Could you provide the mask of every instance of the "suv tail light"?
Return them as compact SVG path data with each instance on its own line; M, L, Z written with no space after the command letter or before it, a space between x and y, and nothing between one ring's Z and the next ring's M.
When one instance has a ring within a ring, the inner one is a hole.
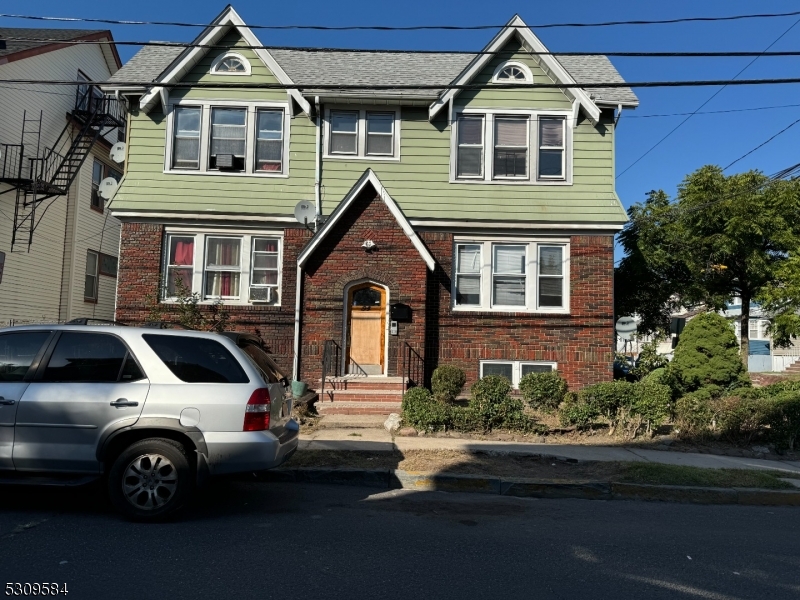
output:
M268 388L260 388L253 392L246 406L244 421L243 426L243 431L261 431L269 429L270 423L271 400Z

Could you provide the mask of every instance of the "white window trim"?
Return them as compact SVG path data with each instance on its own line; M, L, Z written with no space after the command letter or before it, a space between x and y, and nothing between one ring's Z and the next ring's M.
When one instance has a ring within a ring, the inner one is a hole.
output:
M84 301L93 302L97 302L99 299L99 282L100 260L100 253L91 249L87 249L87 261L85 266L84 285ZM85 280L88 275L94 277L94 285L93 296L85 296ZM91 253L95 256L95 270L93 274L88 272L88 257Z
M519 389L519 383L522 377L521 372L521 367L525 365L550 366L553 372L557 371L557 362L549 361L525 360L512 360L494 359L492 360L481 360L479 364L479 374L482 379L484 376L484 365L489 364L506 364L510 363L512 366L512 378L511 382L513 390Z
M240 264L239 299L222 298L223 304L234 306L257 306L280 307L283 302L282 278L283 268L284 234L282 230L257 230L165 227L164 243L162 245L162 272L160 284L166 292L168 269L170 236L194 237L194 254L193 258L192 291L200 294L199 305L210 305L217 301L216 298L205 298L205 258L207 238L214 237L241 238L240 253ZM278 302L273 304L249 300L253 238L269 238L278 240L278 278L276 287L278 291ZM177 304L177 297L161 297L161 304Z
M530 142L532 137L530 129L531 123L531 119L525 119L526 127L526 135L528 142L526 157L526 176L522 177L514 176L500 176L492 174L492 179L496 181L528 181L532 178L530 169L531 163L531 151ZM491 163L492 169L494 169L494 155L497 149L494 132L493 133L493 145L491 149L492 154ZM492 119L492 126L496 129L495 119ZM517 115L507 115L519 118L516 120L523 120ZM522 147L504 146L504 148L520 148ZM501 118L506 115L495 115ZM485 156L483 161L486 162Z
M324 116L323 147L323 158L333 160L349 160L387 162L400 162L400 146L401 132L400 107L383 106L339 105L325 106ZM366 116L367 112L394 113L393 136L393 155L366 155ZM358 112L357 137L357 154L330 153L331 133L331 111Z
M291 123L290 107L288 103L271 101L242 101L199 99L186 99L169 103L167 109L164 174L174 174L225 177L289 178L290 141L291 133L290 127ZM246 123L245 170L241 172L227 172L209 168L210 130L211 108L245 108L247 112ZM283 158L282 171L255 171L256 111L259 109L283 109ZM201 108L200 149L200 164L198 169L172 169L173 136L175 107L185 107Z
M572 109L562 110L503 109L468 107L461 107L453 110L451 121L450 183L459 184L545 186L573 186L573 127L568 126L573 114ZM494 120L495 116L527 116L529 120L528 137L528 177L524 179L520 178L494 178L494 145L495 131ZM457 177L457 117L462 114L484 115L484 154L483 177ZM562 117L566 120L565 131L565 177L561 179L538 179L539 117Z
M521 62L512 60L510 60L500 64L495 70L492 77L492 82L497 83L522 83L533 84L533 79L532 72L528 66ZM498 77L503 70L508 67L516 67L523 71L526 77L525 82L515 81L498 80Z
M238 53L234 52L225 52L217 57L213 62L209 71L209 74L223 76L250 76L252 71L251 64L245 57ZM239 59L245 67L245 72L218 72L217 69L222 61L231 57Z
M567 119L562 119L562 147L550 146L541 146L541 139L537 139L536 155L537 157L537 171L535 175L536 179L540 181L563 181L566 177L566 164L567 160L566 157L567 153L566 149L567 125ZM562 171L562 176L556 176L540 175L538 171L538 158L541 150L562 150L562 163L561 167ZM541 123L537 123L537 127L541 128Z
M466 237L454 237L452 249L451 288L451 312L517 313L546 314L570 314L570 289L571 285L570 266L570 241L562 238L528 238L516 237L504 238L480 236ZM525 273L526 299L526 306L492 306L492 265L494 245L526 245L526 269ZM457 246L466 244L481 245L481 305L456 305L456 274ZM539 307L538 248L541 246L563 246L563 307Z

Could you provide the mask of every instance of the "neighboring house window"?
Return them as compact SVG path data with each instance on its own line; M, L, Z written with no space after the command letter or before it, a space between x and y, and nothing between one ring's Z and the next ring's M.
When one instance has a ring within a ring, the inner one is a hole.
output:
M565 167L565 118L539 118L539 148L538 171L540 179L564 179Z
M541 362L492 360L492 361L480 361L480 378L490 375L498 375L507 378L514 389L518 389L520 380L526 375L530 373L543 373L555 371L558 365L553 362Z
M494 118L495 129L494 146L494 178L527 178L528 146L529 135L528 130L528 119L515 117L499 117Z
M101 162L95 159L92 166L91 198L91 208L98 211L102 212L104 207L104 202L99 193L99 185L103 178L104 166Z
M530 69L522 63L518 62L505 62L498 66L493 75L493 81L500 83L532 83L533 79Z
M453 306L455 310L494 310L512 312L568 312L569 306L568 291L568 244L533 241L478 241L468 240L454 244Z
M279 304L279 293L281 281L281 237L276 235L209 233L188 233L176 232L167 235L164 297L168 300L195 293L200 293L202 302L222 301L233 304ZM202 264L202 268L194 267Z
M87 255L85 275L84 298L86 301L97 302L98 285L99 254L94 251L88 250Z
M358 150L358 111L331 111L331 138L330 154L357 154Z
M283 110L276 110L258 109L257 114L256 149L255 148L256 171L282 171L283 137Z
M325 147L325 156L332 158L336 157L381 160L395 160L399 155L399 110L374 110L365 108L360 110L332 109L327 112L326 127L327 141Z
M4 252L0 252L0 283L2 283L2 279L4 268L5 260L5 256L6 256Z
M246 140L246 108L213 108L211 112L211 132L209 162L209 169L224 169L236 171L243 171L245 166Z
M251 65L243 56L233 53L227 53L218 57L213 63L211 69L211 74L224 75L247 75L251 74Z
M466 110L456 115L452 135L452 151L455 157L451 165L451 183L461 180L479 183L490 183L552 185L571 185L571 129L567 127L567 115L541 114L537 111L514 110L509 114L501 110L489 110L477 112Z
M482 115L460 115L457 120L458 149L457 154L457 171L458 177L465 178L483 177L483 143L484 119Z
M99 274L102 275L116 278L118 270L118 258L107 254L99 253Z
M167 170L182 170L189 169L201 172L236 176L249 175L285 177L288 172L288 144L289 126L286 109L282 104L263 102L246 102L241 106L213 106L213 100L202 106L175 106L171 112L173 135L171 141L172 163L167 165Z
M172 169L199 169L200 161L201 108L197 107L176 107L174 113L174 129Z

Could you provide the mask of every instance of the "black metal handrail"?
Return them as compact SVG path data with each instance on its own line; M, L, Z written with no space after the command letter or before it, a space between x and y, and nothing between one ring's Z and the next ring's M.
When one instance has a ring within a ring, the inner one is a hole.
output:
M86 116L101 121L101 125L123 127L125 123L125 103L113 96L104 94L98 86L87 84L77 86L74 114L80 117Z
M403 380L402 384L404 393L410 387L425 385L425 360L408 342L404 342L402 348L402 374Z
M17 182L23 178L23 166L24 162L22 158L24 154L24 148L23 144L10 144L0 143L0 150L2 157L0 157L0 179Z
M329 375L335 377L340 376L341 362L341 348L335 340L330 339L324 341L322 363L322 374L320 394L320 398L323 398L326 380Z

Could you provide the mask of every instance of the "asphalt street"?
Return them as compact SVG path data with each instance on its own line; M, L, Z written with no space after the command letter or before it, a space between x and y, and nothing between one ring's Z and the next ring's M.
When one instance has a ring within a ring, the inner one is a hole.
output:
M495 496L433 492L386 491L356 487L217 480L176 522L157 525L133 524L120 519L111 511L97 488L71 490L0 487L0 583L53 582L67 585L69 599L279 598L336 600L429 598L444 599L706 598L713 599L800 598L800 510L792 508L713 506L613 501L511 499Z

